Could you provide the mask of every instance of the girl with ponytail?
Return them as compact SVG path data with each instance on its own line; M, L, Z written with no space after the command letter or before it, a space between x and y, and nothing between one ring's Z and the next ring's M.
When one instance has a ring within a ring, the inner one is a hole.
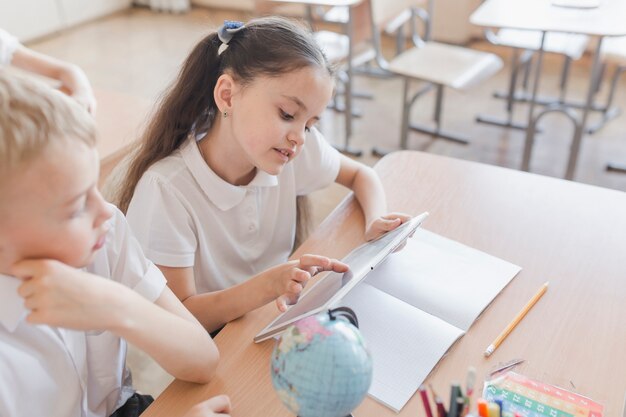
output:
M132 161L118 201L146 254L164 273L172 290L208 330L215 330L234 319L273 300L282 311L295 302L310 276L322 271L346 272L347 266L338 261L317 255L305 255L297 260L286 262L295 245L298 213L297 198L336 182L353 190L365 214L365 238L370 240L398 226L410 217L399 213L386 214L385 192L373 170L340 154L327 143L315 127L333 92L333 71L311 34L297 24L283 18L269 17L254 20L245 25L227 21L220 29L201 40L186 60L177 79L163 98Z

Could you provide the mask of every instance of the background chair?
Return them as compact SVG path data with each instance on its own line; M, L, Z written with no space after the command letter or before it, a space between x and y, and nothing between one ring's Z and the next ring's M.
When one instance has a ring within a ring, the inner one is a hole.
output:
M476 117L477 122L524 130L528 127L523 123L517 123L513 121L514 103L520 101L524 102L529 100L530 96L528 92L528 81L532 60L535 53L540 48L542 32L534 31L511 29L501 29L496 32L489 30L485 30L485 37L491 44L513 48L511 63L511 72L509 80L509 87L507 93L495 92L493 97L506 99L507 120L501 120L494 117L481 115ZM562 55L564 59L560 80L560 93L556 101L561 103L565 101L569 73L572 61L577 60L581 58L588 44L589 40L587 36L575 34L555 33L548 33L544 45L544 51L551 53ZM518 91L518 78L523 71L522 91ZM549 104L556 99L543 99L541 104Z
M425 26L432 18L433 0L428 0L427 9L419 8L413 5L409 6L409 20L400 25L399 29L409 23L411 38L415 46L387 62L383 63L383 67L392 73L403 77L404 81L400 147L406 149L409 128L426 134L464 144L468 144L468 139L456 134L445 132L441 123L444 89L448 87L459 90L467 89L494 75L502 66L502 60L494 54L477 51L467 48L431 41L429 29L421 36L417 32L418 22ZM396 1L370 0L371 8L371 19L374 42L380 50L380 35L388 24L399 16L407 16L407 1ZM436 96L433 119L435 123L434 128L410 123L410 110L416 100L432 89L436 90ZM422 81L424 86L409 98L410 85L413 80ZM373 153L380 156L386 152L374 147Z

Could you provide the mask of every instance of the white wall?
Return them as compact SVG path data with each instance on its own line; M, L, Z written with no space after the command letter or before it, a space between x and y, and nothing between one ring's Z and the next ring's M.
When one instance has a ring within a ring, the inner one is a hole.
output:
M14 35L23 42L44 36L74 25L130 7L132 0L0 0L0 27Z

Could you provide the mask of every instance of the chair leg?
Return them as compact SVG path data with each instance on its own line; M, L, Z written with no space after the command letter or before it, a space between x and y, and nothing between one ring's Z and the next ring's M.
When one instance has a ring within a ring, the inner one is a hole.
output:
M479 115L476 116L476 122L503 127L525 130L527 125L523 123L517 123L513 121L513 113L516 100L515 94L517 87L520 69L524 64L520 59L520 52L518 48L513 48L513 53L511 59L511 74L509 80L509 88L506 95L497 92L493 95L498 98L505 98L507 115L506 119L502 119L493 116Z
M562 104L565 102L565 98L566 94L567 86L571 64L571 58L565 54L564 61L561 75L560 84L560 93L558 102Z
M531 69L532 67L533 55L532 51L525 51L525 57L521 60L524 61L524 72L522 84L523 91L526 93L528 90L529 81Z
M409 125L410 111L412 103L408 98L408 94L410 86L410 79L406 77L404 79L403 100L402 119L401 124L401 128L400 149L407 149L408 135Z
M458 143L463 144L469 144L469 139L461 135L449 132L446 132L441 129L441 118L443 102L444 85L437 84L436 98L434 112L435 127L433 128L423 126L415 124L409 124L410 129L436 137Z
M514 105L515 101L514 100L515 91L517 86L517 81L519 70L519 64L520 60L519 57L520 51L516 48L514 48L513 51L511 63L512 68L510 80L509 85L509 89L506 108L507 110L509 124L512 120Z
M410 110L411 106L415 99L409 100L410 79L407 77L403 77L403 90L402 113L400 132L400 149L407 149L408 135L408 130ZM392 151L375 146L372 149L372 155L379 157L385 156L387 154ZM430 89L430 85L427 86L418 92L416 96L423 94Z
M601 113L601 120L597 123L587 129L587 134L593 134L600 130L607 122L617 117L620 113L620 109L616 107L612 107L616 89L617 89L619 79L622 73L626 71L626 66L618 66L615 70L613 77L611 81L609 93L606 104L603 109Z

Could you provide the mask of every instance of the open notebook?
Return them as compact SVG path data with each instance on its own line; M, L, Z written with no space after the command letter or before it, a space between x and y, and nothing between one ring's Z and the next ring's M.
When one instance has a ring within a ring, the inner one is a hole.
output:
M357 313L360 329L372 354L374 366L373 382L369 394L377 400L398 412L407 402L452 344L467 331L480 314L522 268L423 229L418 229L414 236L400 252L392 254L336 305L348 306Z

